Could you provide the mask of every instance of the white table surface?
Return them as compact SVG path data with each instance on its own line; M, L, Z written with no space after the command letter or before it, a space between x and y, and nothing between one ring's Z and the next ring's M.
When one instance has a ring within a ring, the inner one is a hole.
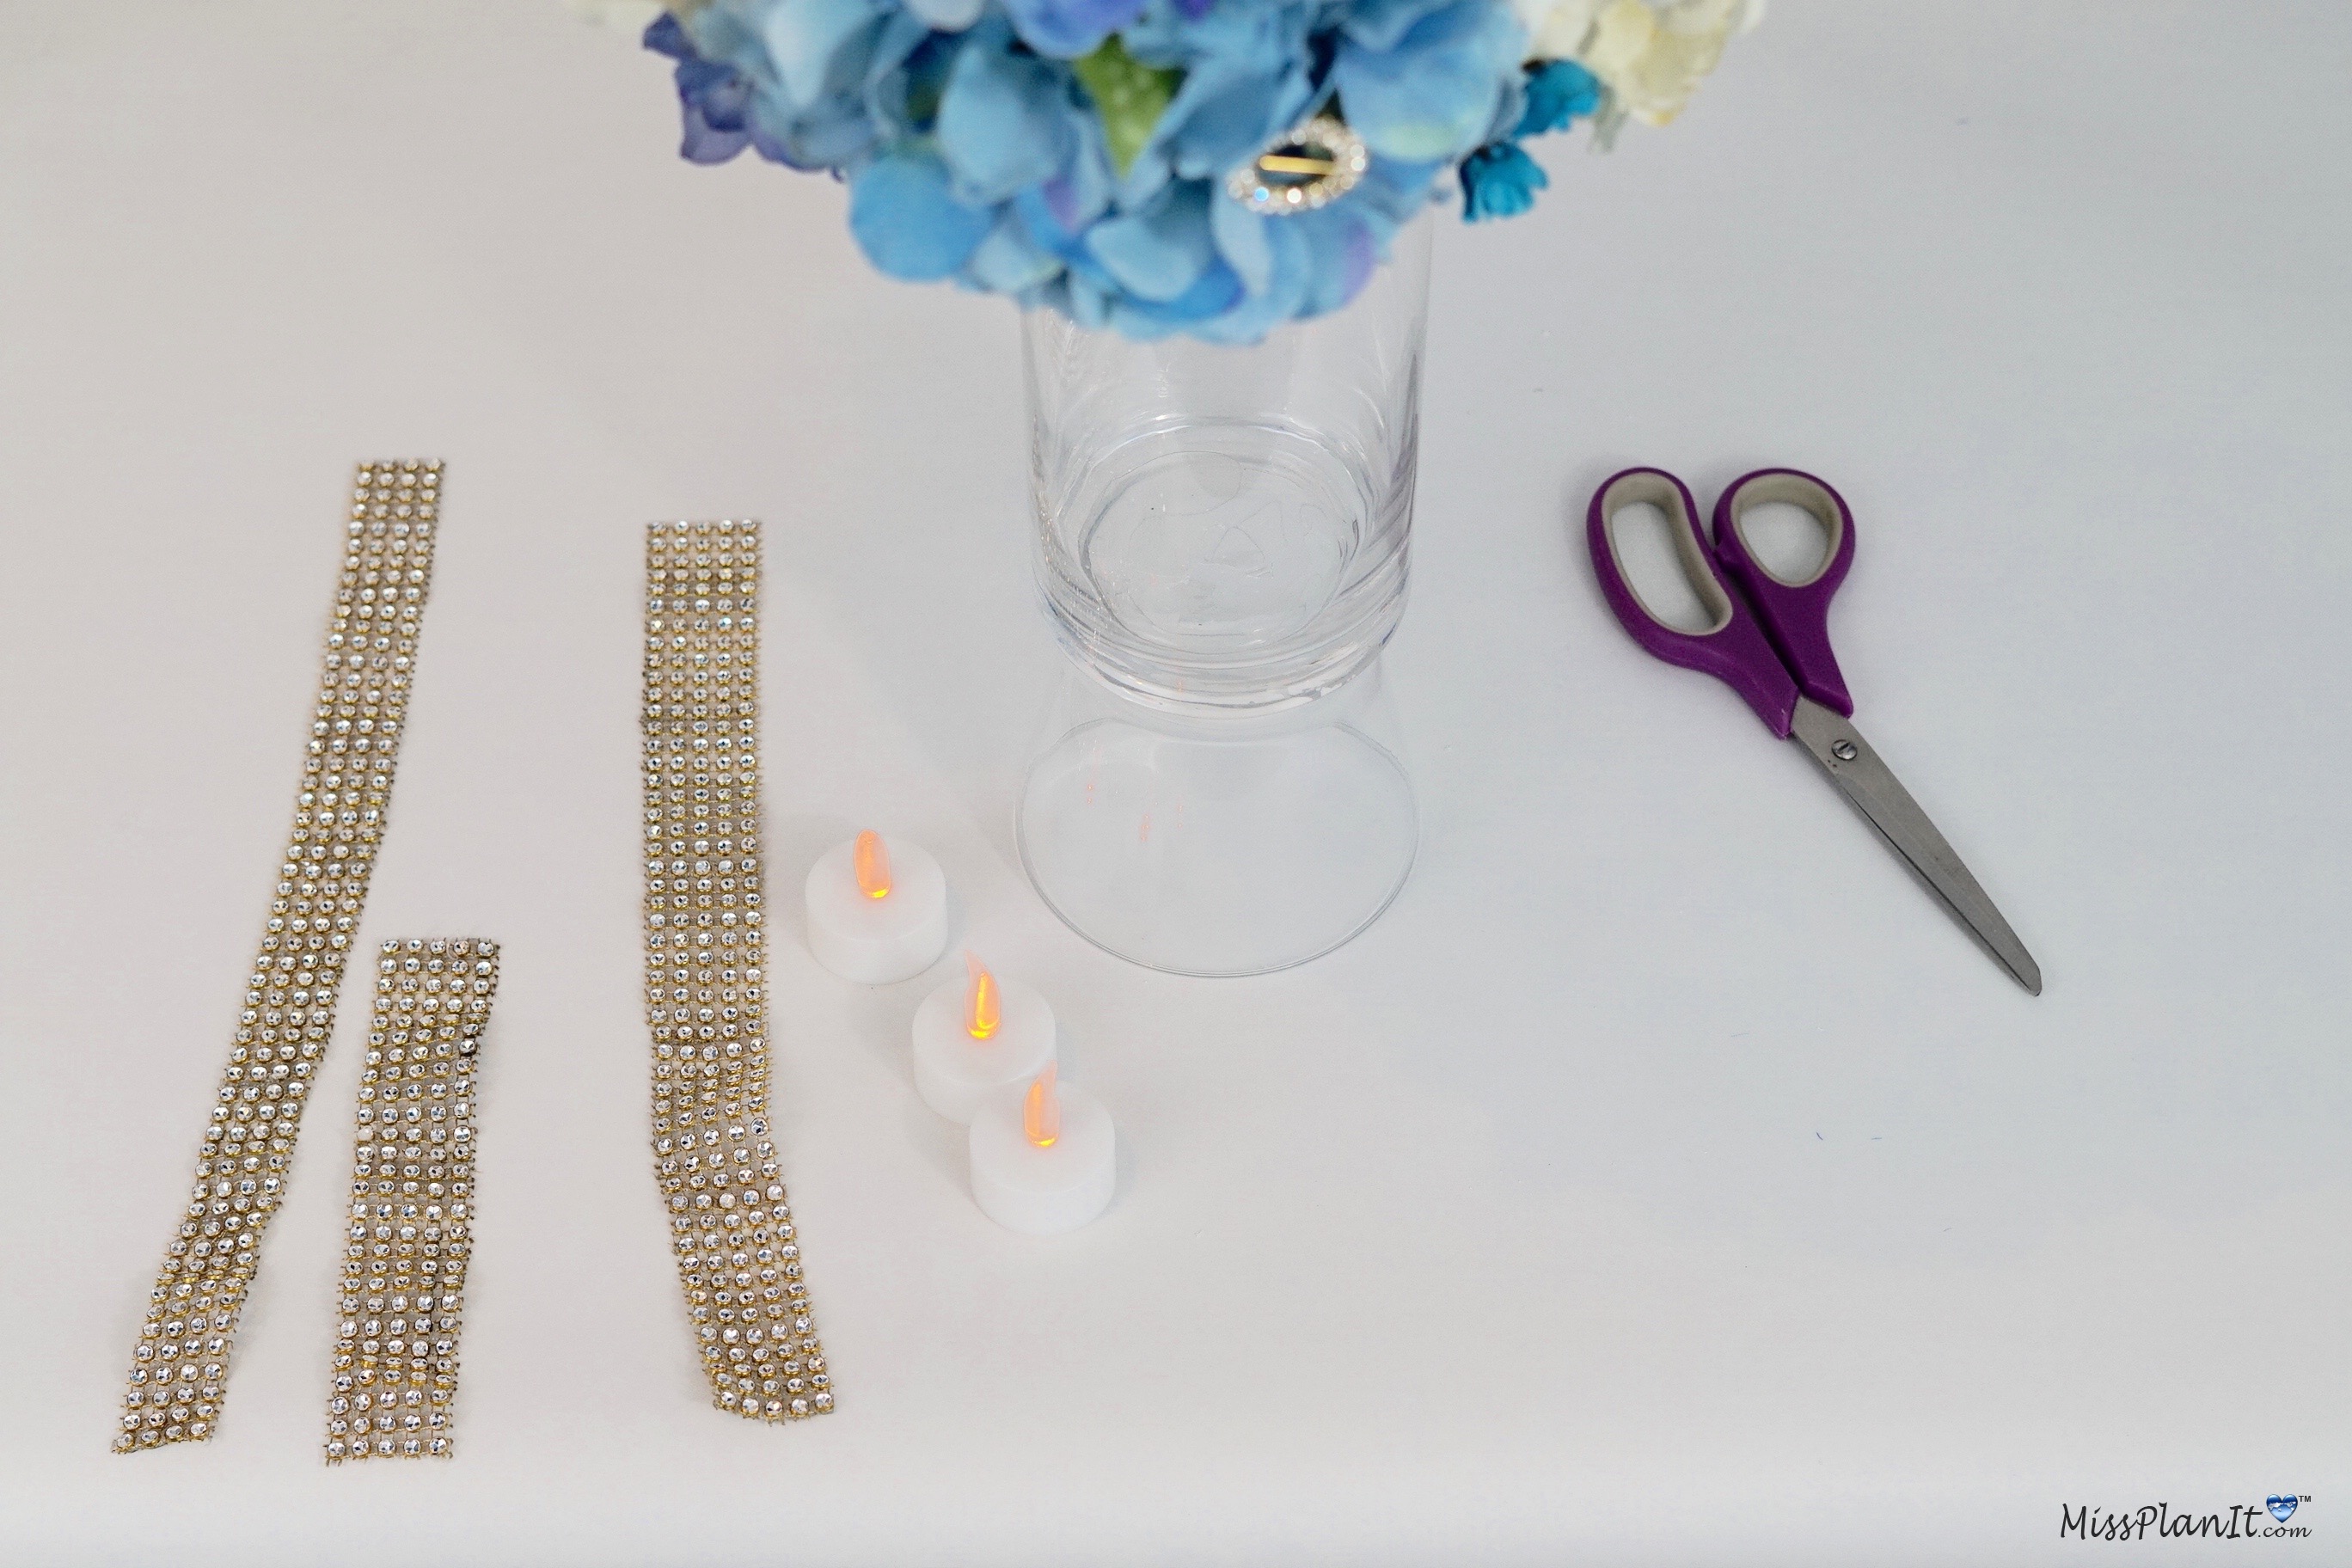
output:
M2307 1540L2114 1547L2136 1562L2352 1562L2352 1354L2347 1354L2352 523L2350 19L2320 5L1778 4L1671 132L1630 131L1610 158L1560 146L1534 216L1439 235L1412 610L1387 661L1423 791L1422 859L1394 910L1352 947L1286 975L1202 984L1129 968L1057 926L1014 864L1010 791L1057 660L1030 597L1013 313L998 302L882 280L854 255L835 185L760 164L685 166L662 64L551 4L12 6L0 58L0 481L6 780L0 1555L16 1563L2071 1563L2061 1507L2212 1509L2297 1492ZM730 513L769 520L766 798L778 884L869 821L929 844L949 868L965 940L1052 994L1077 1076L1115 1107L1130 1159L1108 1215L1053 1242L998 1231L969 1202L956 1134L914 1099L904 1037L925 982L853 990L815 968L788 912L775 940L781 1142L843 1405L822 1422L759 1430L709 1410L686 1330L646 1154L635 817L641 524ZM508 954L485 1077L481 1194L455 1463L327 1471L317 1458L364 986L350 992L212 1444L112 1458L119 1382L221 1064L288 816L352 459L446 457L447 515L389 842L362 934L492 933ZM1829 475L1854 504L1863 544L1834 626L1866 730L2007 910L2049 975L2032 1000L1968 943L1813 773L1716 684L1643 658L1602 609L1580 531L1593 482L1631 461L1674 467L1702 492L1769 461Z

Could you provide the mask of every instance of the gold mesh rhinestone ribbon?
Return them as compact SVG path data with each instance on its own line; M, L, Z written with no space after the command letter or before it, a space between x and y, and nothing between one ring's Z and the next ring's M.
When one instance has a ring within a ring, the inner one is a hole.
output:
M263 1230L282 1202L301 1110L331 1032L337 994L383 835L430 573L439 500L440 464L412 462L360 465L315 714L290 837L183 1220L167 1249L134 1353L115 1450L124 1452L212 1436L216 1426L239 1311L255 1276Z
M652 1130L656 1170L690 1319L719 1408L774 1422L825 1413L835 1405L825 1359L814 1333L796 1233L770 1132L757 756L759 528L752 521L656 524L648 530L644 732L647 1018L652 1037Z
M372 1458L447 1457L454 1451L453 1406L457 1380L457 1347L474 1209L475 1098L478 1055L498 982L497 943L485 939L409 939L382 944L367 1058L359 1087L352 1194L324 1451L329 1463Z

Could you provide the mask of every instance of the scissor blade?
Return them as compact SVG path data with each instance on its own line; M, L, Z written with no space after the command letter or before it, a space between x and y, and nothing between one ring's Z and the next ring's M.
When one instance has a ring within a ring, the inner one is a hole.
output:
M1799 699L1791 731L1851 800L1987 949L2033 995L2042 993L2042 977L2038 965L1970 872L1906 789L1847 720L1809 699Z

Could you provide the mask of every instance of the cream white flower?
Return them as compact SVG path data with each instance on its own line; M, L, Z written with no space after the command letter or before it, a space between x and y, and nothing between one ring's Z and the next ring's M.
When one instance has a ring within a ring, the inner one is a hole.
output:
M1577 58L1592 28L1594 19L1606 0L1513 0L1515 10L1529 38L1529 58Z
M1765 0L1513 0L1529 36L1531 58L1571 58L1590 68L1610 92L1609 119L1630 117L1654 126L1667 124L1685 106L1701 79L1716 66L1729 37L1754 26L1762 15Z

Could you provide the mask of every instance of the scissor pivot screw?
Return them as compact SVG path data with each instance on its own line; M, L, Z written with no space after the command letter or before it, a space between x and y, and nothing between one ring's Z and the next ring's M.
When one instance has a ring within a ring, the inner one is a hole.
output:
M1832 755L1842 761L1853 762L1858 755L1858 749L1853 742L1845 740L1839 740L1832 743L1831 749Z

